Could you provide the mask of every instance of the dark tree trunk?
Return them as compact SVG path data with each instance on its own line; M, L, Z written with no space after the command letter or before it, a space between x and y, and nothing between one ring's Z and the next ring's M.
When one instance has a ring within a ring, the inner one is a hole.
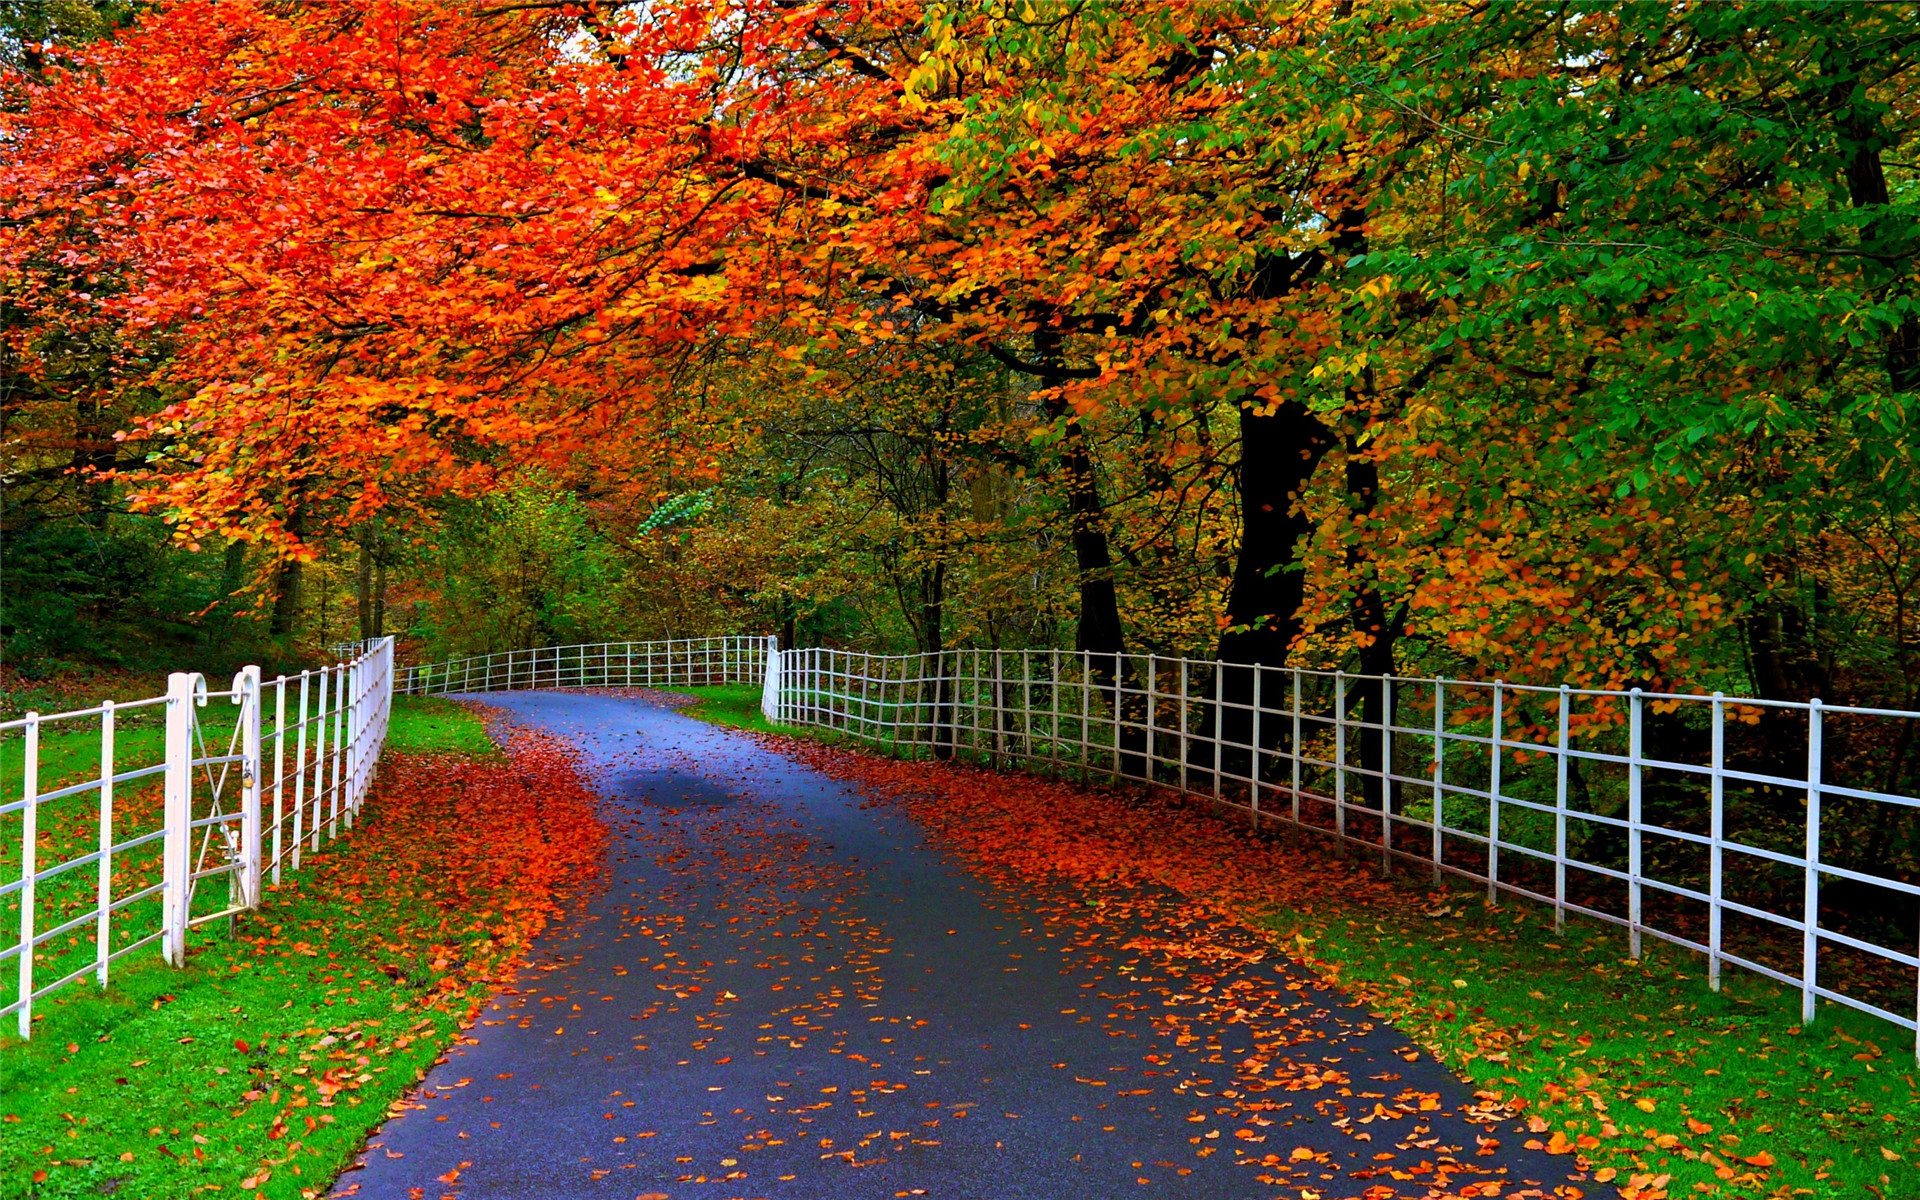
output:
M69 464L75 473L76 489L86 500L79 516L83 522L96 529L104 529L112 512L112 483L105 477L116 465L119 445L113 439L115 419L107 404L92 398L81 398L76 403L75 445Z
M373 609L374 550L371 543L372 537L371 532L363 529L359 539L358 558L356 566L356 606L360 639L364 642L376 636Z
M1218 656L1225 663L1283 665L1301 629L1299 610L1304 600L1306 580L1298 567L1297 546L1311 532L1311 520L1298 504L1316 468L1334 443L1334 435L1320 419L1301 405L1287 404L1263 416L1249 407L1242 407L1239 483L1242 528L1239 553L1227 605L1228 630L1219 637Z
M1877 117L1863 115L1856 106L1853 80L1846 80L1834 92L1841 113L1840 128L1847 160L1846 175L1850 202L1855 209L1887 208L1891 198L1883 167L1882 148L1888 140ZM1884 358L1892 392L1920 391L1920 317L1909 315L1886 335ZM1918 246L1878 215L1862 231L1866 248L1893 268L1893 279L1905 280ZM1904 281L1895 287L1905 290Z
M222 597L214 607L215 618L210 627L215 646L225 646L234 635L238 612L246 581L245 573L246 543L237 539L229 542L224 551L220 588Z
M1358 641L1358 672L1364 676L1384 676L1392 673L1400 620L1390 620L1376 580L1366 577L1367 556L1357 538L1346 547L1345 562L1353 590L1349 616ZM1395 789L1386 777L1384 726L1391 717L1383 687L1371 680L1359 686L1359 764L1366 773L1361 776L1364 802L1385 812L1392 810ZM1376 509L1380 484L1377 461L1363 452L1355 435L1349 434L1346 440L1345 481L1354 521L1358 523Z
M1149 716L1126 654L1102 503L1084 431L1078 420L1067 412L1064 400L1056 395L1047 401L1047 411L1056 421L1064 419L1061 464L1065 479L1079 593L1076 649L1083 651L1096 688L1111 709L1120 715L1120 771L1129 777L1146 778L1147 770L1145 722Z
M295 558L289 556L281 558L275 569L273 585L274 602L270 617L269 634L275 637L284 637L292 634L302 594L302 564Z
M387 593L387 563L384 556L376 556L374 574L373 617L373 636L377 638L384 637Z
M292 634L302 594L302 563L283 549L274 569L273 586L274 601L269 623L269 635L277 638ZM305 535L305 511L300 487L296 484L288 498L289 512L285 525L287 532L297 540Z
M1333 432L1313 413L1300 405L1286 404L1267 414L1242 407L1239 482L1242 530L1239 553L1227 607L1228 630L1221 635L1217 650L1220 678L1214 688L1222 705L1216 724L1225 750L1218 765L1222 773L1250 779L1255 766L1249 747L1253 744L1253 708L1280 709L1287 702L1282 674L1272 671L1255 672L1251 666L1282 667L1288 660L1291 644L1301 631L1299 612L1305 595L1305 576L1298 568L1298 545L1311 531L1311 521L1299 504L1311 477L1335 441ZM1270 722L1261 740L1270 746L1279 745L1277 722Z

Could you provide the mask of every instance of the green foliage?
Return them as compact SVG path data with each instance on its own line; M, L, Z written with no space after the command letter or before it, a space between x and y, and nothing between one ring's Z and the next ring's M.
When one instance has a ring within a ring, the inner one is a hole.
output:
M681 493L667 499L636 528L636 535L643 535L693 521L711 510L713 503L713 489L705 489L700 491Z
M99 524L77 519L29 519L7 530L6 570L0 574L0 654L18 670L44 676L68 661L149 670L191 662L218 669L264 649L261 624L246 613L244 559L231 561L211 553L189 553L169 547L165 528L157 519L116 515Z
M595 526L586 507L567 493L554 491L549 482L536 480L496 495L448 504L427 546L421 547L415 571L430 594L415 610L415 629L426 641L426 656L436 658L538 646L609 640L622 633L616 604L621 571L615 544Z

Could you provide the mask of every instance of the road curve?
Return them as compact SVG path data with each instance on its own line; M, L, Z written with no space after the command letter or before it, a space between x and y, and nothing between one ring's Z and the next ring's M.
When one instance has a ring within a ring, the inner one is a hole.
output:
M475 697L571 741L599 793L611 839L606 873L538 943L523 970L337 1183L334 1196L383 1197L848 1200L907 1196L983 1200L1149 1197L1321 1199L1450 1196L1578 1196L1569 1161L1520 1148L1529 1135L1474 1107L1470 1089L1398 1034L1246 936L1246 953L1187 965L1142 955L1126 936L1051 919L1061 896L1002 891L946 856L909 817L746 737L635 699L524 691ZM1257 1021L1225 1021L1189 991L1188 969L1205 975L1210 995L1279 994L1283 1003ZM1232 1067L1253 1053L1285 1060L1287 1084L1250 1096Z

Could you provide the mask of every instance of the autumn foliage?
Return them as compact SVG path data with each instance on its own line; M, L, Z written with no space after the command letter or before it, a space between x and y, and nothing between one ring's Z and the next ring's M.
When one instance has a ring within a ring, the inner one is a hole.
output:
M1612 686L1726 683L1776 699L1914 701L1911 407L1919 373L1911 6L1695 7L1328 3L1043 6L793 2L216 4L159 4L113 38L44 49L9 77L1 244L35 472L117 478L188 547L257 544L285 567L371 525L433 522L447 498L527 482L581 498L654 584L692 582L763 617L830 612L871 575L900 613L863 630L874 639L1176 648L1271 664L1293 661ZM673 515L713 508L698 567L681 567ZM97 450L101 412L132 409L124 450Z

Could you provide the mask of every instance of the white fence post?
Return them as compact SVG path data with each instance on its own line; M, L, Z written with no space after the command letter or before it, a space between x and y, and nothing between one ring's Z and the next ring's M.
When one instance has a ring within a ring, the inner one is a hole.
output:
M286 677L283 673L276 680L276 708L274 745L275 753L271 848L270 854L272 881L277 888L281 881L283 844L285 757Z
M198 675L178 672L169 675L165 720L165 752L162 863L162 954L175 967L184 965L190 886L190 836L195 685Z
M1342 841L1338 843L1342 856L1346 854L1346 775L1345 674L1337 670L1335 674L1335 688L1333 709L1335 738L1334 777L1336 834Z
M769 635L765 640L765 663L761 705L762 715L771 724L777 724L780 720L781 664L778 637Z
M1260 797L1263 690L1262 668L1256 662L1252 667L1251 699L1253 707L1251 725L1251 744L1249 782L1251 825L1257 831L1260 826ZM1216 734L1224 724L1223 701L1216 701ZM1215 672L1217 682L1224 672L1224 667L1216 665ZM1216 698L1224 697L1223 687L1216 683Z
M1571 760L1569 742L1571 694L1568 685L1562 684L1559 689L1559 706L1557 728L1557 758L1555 800L1554 866L1555 870L1555 930L1564 928L1567 897L1567 878L1566 874L1567 806Z
M1302 804L1300 795L1302 767L1302 684L1300 668L1292 668L1292 718L1291 769L1290 781L1292 819L1297 825L1301 820Z
M258 908L261 902L262 855L261 788L262 781L261 690L261 667L248 664L234 679L235 700L240 703L241 741L241 822L239 875L240 904L247 909Z
M1628 826L1629 922L1630 956L1638 961L1642 956L1643 899L1642 868L1643 772L1641 762L1643 749L1644 701L1642 690L1635 687L1630 694L1628 745ZM1710 962L1709 979L1713 987L1718 988L1717 962Z
M346 714L348 680L344 664L336 664L332 671L333 694L332 727L332 741L328 764L328 816L327 837L329 841L337 840L340 835L343 778L342 773L344 756L343 745L347 733Z
M1718 991L1721 985L1721 949L1723 933L1722 899L1724 884L1724 860L1723 845L1725 834L1724 789L1725 746L1724 741L1724 694L1717 691L1713 694L1710 795L1710 889L1708 980L1711 990Z
M1379 768L1381 773L1379 791L1381 815L1381 850L1380 869L1383 877L1391 874L1392 839L1391 835L1393 780L1392 734L1394 702L1393 678L1390 673L1382 676L1381 689L1383 710L1381 719Z
M349 831L353 828L357 808L361 735L364 722L362 687L362 667L357 661L343 668L347 699L344 720L345 739L343 744L345 753L345 768L342 803L346 827Z
M1158 689L1156 657L1150 653L1146 656L1146 686L1147 756L1144 777L1150 785L1157 778L1158 754L1157 721L1158 717Z
M1433 724L1431 840L1433 865L1432 880L1435 886L1441 885L1444 862L1444 691L1445 681L1437 677L1433 683L1434 715Z
M33 979L38 828L38 793L39 713L30 711L26 715L23 778L22 868L20 898L20 956L18 970L18 1035L23 1039L31 1036Z
M96 931L96 980L103 988L108 982L111 951L111 918L114 780L116 717L114 702L109 700L102 703L101 732L97 896L99 916Z
M294 775L293 820L291 835L292 866L296 870L300 868L304 846L303 840L306 821L306 753L308 737L311 684L311 673L304 669L299 676L300 688L299 692Z
M1497 679L1493 683L1493 701L1490 732L1491 750L1489 791L1487 904L1492 907L1498 904L1500 834L1499 830L1503 727L1503 689L1501 680Z
M1809 1026L1816 1017L1820 895L1819 865L1821 856L1822 743L1823 739L1821 701L1814 697L1808 708L1807 799L1803 948L1802 1023Z
M1180 760L1178 777L1180 790L1185 793L1189 788L1188 767L1191 751L1188 713L1190 704L1189 660L1183 657L1178 660L1179 666L1177 677L1179 714L1178 739Z

